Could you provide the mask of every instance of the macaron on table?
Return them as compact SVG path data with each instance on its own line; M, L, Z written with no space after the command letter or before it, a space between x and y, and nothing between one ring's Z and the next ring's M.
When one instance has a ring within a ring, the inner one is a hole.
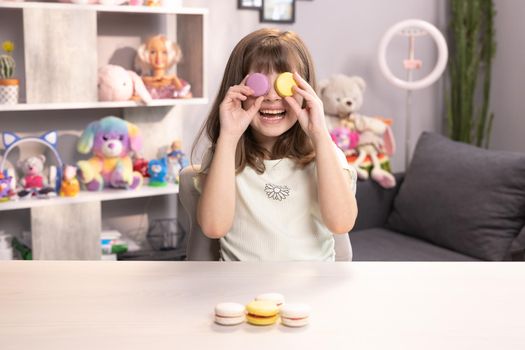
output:
M245 306L239 303L227 302L216 304L215 311L215 322L222 325L236 325L245 322Z
M255 299L255 300L260 301L269 301L275 303L279 308L284 304L285 300L283 295L279 293L265 293L258 295Z
M246 319L248 323L255 325L262 326L274 324L278 320L279 314L279 309L275 303L271 301L261 300L255 300L246 305Z
M280 310L280 315L282 324L291 327L301 327L307 325L309 321L310 313L310 307L305 304L285 304Z
M309 323L311 308L305 304L294 303L290 304L286 303L283 294L273 292L260 294L252 301L245 306L241 304L229 302L220 303L215 306L215 323L224 326L238 325L246 321L248 324L258 326L269 326L275 324L280 318L283 325L290 327L301 327L305 326Z

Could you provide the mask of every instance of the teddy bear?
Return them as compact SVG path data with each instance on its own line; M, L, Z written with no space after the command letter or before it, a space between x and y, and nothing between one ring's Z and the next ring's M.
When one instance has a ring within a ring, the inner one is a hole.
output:
M18 162L18 165L23 175L20 181L20 185L24 188L18 192L18 196L22 199L31 198L31 197L46 198L56 196L55 190L49 185L44 175L44 171L46 158L44 155L38 155L36 156L32 156L24 160Z
M82 160L77 163L79 170L79 176L80 180L89 191L99 191L106 187L130 189L135 189L142 185L143 178L141 174L133 171L133 168L131 156L132 152L138 152L142 147L142 137L139 128L135 125L117 117L113 116L108 116L89 124L83 132L77 144L77 149L81 154L86 154L92 151L94 155L88 160Z
M106 65L98 68L98 99L101 101L118 101L141 100L148 105L152 100L152 97L147 90L141 78L133 71L127 70L120 66L114 65Z
M384 188L393 188L396 183L395 178L390 172L389 158L395 151L395 143L390 126L384 119L377 117L371 117L358 113L363 103L364 94L366 87L366 82L360 77L337 74L319 83L319 95L323 103L325 113L327 117L327 123L334 141L345 151L348 161L356 167L359 178L366 179L370 177Z

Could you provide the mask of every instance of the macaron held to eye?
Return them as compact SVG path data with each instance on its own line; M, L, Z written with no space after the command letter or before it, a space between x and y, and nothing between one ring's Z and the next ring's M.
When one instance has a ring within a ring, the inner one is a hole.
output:
M275 81L275 89L278 94L282 97L286 97L291 96L294 94L293 89L294 86L297 86L297 84L294 78L293 79L293 74L289 72L285 72L280 74Z
M270 88L270 86L268 78L264 74L260 73L254 73L250 75L249 76L246 81L246 85L251 88L254 92L253 97L257 97L265 95L269 92Z
M221 325L236 325L245 322L245 309L244 305L238 303L228 302L224 302L216 305L215 308L215 322Z
M246 319L250 324L262 326L274 324L277 320L279 316L279 309L275 303L270 301L255 300L246 305Z

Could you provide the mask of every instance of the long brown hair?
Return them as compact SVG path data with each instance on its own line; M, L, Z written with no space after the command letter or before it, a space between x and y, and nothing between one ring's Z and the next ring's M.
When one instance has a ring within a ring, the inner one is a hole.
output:
M220 131L219 108L230 86L239 84L251 69L262 72L276 72L297 71L316 91L316 78L311 56L303 41L293 32L264 28L251 33L243 38L234 48L227 63L220 88L208 117L193 145L192 156L201 137L205 133L211 143L211 154L207 155L212 158ZM260 173L265 172L264 159L277 159L286 157L292 159L298 164L303 166L309 163L314 159L315 155L312 143L297 121L290 129L279 137L270 153L257 143L249 127L239 140L236 150L235 161L237 173L241 172L247 164ZM202 173L206 173L210 165L208 161L207 164L203 164Z

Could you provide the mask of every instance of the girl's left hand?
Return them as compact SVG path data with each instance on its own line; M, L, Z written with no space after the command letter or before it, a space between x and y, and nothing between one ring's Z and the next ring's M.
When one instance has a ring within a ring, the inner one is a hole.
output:
M294 79L298 85L293 87L294 91L306 101L306 107L303 109L297 100L293 97L284 97L287 102L297 115L299 123L308 136L315 142L317 138L329 135L326 124L323 103L314 90L297 72L294 72Z

